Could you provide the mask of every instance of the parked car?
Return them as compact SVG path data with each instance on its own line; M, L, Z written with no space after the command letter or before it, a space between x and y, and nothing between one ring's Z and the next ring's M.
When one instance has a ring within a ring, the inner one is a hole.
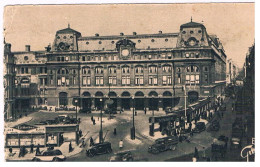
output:
M66 157L64 156L60 150L56 149L57 150L50 150L44 151L39 155L35 155L33 159L31 160L34 161L65 161L66 159Z
M90 149L86 150L86 154L88 157L92 157L96 155L110 153L112 152L111 143L109 142L105 142L103 143L98 143L93 145Z
M211 147L211 152L215 154L220 154L222 158L223 157L224 157L227 150L227 142L216 139L215 139L212 144Z
M79 113L91 113L91 108L84 108L82 109L81 110L80 108Z
M41 121L41 122L34 124L37 125L46 125L48 124L44 121Z
M111 108L107 108L106 110L105 108L105 114L117 114L117 113L116 109L112 108L111 110Z
M220 127L220 125L219 121L216 120L212 122L211 123L209 127L209 130L212 131L219 131Z
M179 139L177 136L169 136L171 137L166 137L155 140L155 144L151 145L148 149L148 152L151 153L157 154L157 153L169 150L175 150L176 148L177 143L178 145Z
M120 152L111 157L110 160L111 162L116 161L133 161L134 159L132 154L131 151L123 151L125 152Z
M194 133L199 133L205 130L206 128L206 126L204 122L197 122L194 129L193 130Z

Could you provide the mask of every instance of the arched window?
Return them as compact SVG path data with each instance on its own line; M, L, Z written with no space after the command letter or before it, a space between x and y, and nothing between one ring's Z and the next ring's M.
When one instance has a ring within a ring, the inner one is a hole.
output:
M109 74L116 74L117 70L116 72L116 67L115 66L111 66L107 68L109 69L108 70Z
M125 74L129 74L130 72L130 67L128 66L123 66L122 69L122 73Z
M65 68L61 68L58 70L58 74L67 74L65 75L69 74L69 70Z
M144 79L143 72L144 74L143 67L144 66L139 65L135 67L135 85L143 85L144 83Z
M66 92L60 92L59 95L59 105L64 106L68 105L68 101L67 94Z
M169 65L164 65L163 68L163 72L170 73L172 72L172 67Z
M95 69L95 73L98 74L103 74L103 67L96 67Z
M91 74L91 72L90 67L83 67L82 70L82 74Z
M69 70L65 68L60 68L57 72L58 76L57 74L57 86L69 86L70 84L69 78L68 73L69 75Z
M157 66L156 65L153 65L149 66L148 71L149 69L149 73L157 73Z
M193 65L186 67L186 84L191 84L189 85L194 84L199 84L200 82L200 72L198 67Z

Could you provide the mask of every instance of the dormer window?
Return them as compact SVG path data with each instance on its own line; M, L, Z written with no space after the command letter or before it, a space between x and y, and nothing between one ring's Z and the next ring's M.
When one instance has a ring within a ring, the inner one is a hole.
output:
M71 40L73 37L74 36L70 36Z
M27 61L28 60L28 56L24 56L24 60Z
M57 39L60 39L60 36L57 36Z
M198 33L201 33L203 31L199 30L198 29Z
M151 42L154 42L156 40L152 39Z
M186 53L185 56L187 59L189 57L189 53Z
M182 31L182 34L186 34L186 31Z
M190 34L193 34L194 32L195 31L190 31Z
M89 43L90 42L86 42L87 46Z
M102 41L99 41L99 44L102 44Z
M168 42L168 39L166 37L165 42Z
M141 43L141 40L138 40L138 43Z
M63 39L66 39L66 36L64 36Z

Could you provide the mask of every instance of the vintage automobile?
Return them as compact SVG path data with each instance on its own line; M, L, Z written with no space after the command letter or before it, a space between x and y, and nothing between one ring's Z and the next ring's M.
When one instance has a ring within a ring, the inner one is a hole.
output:
M92 157L96 155L110 153L112 152L111 143L109 142L105 142L103 143L99 143L92 145L92 147L90 149L86 150L86 154L88 157Z
M132 154L131 151L123 151L125 152L120 152L111 157L110 160L111 162L116 161L133 161L134 159Z
M81 110L80 108L79 113L91 113L91 108L84 108L82 109Z
M112 108L113 109L109 108L106 108L104 113L107 114L117 114L117 113L116 109Z
M194 133L199 133L205 130L206 130L206 126L204 122L197 122L194 129L193 130Z
M157 153L169 150L175 150L176 148L177 143L178 145L179 139L177 136L169 136L171 137L166 137L155 140L155 144L151 145L148 149L149 154L150 153L157 154Z
M209 130L212 131L219 131L220 127L220 125L219 121L215 120L212 122L211 123L209 127Z
M60 150L56 149L57 150L50 150L44 151L40 154L39 155L35 155L33 159L31 160L34 161L65 161L66 159L66 158L62 153Z
M214 140L211 146L211 152L216 155L216 154L220 154L222 158L223 157L224 157L227 150L227 142L219 140L220 139L214 139Z

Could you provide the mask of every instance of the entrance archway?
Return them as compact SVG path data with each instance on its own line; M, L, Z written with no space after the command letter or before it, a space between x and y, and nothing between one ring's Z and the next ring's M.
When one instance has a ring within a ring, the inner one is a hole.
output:
M67 106L68 104L68 96L67 98L68 94L65 92L60 92L59 95L59 105L62 106Z
M168 91L165 91L163 94L163 109L166 109L168 107L172 107L172 93Z
M190 91L189 93L188 91L188 101L190 104L194 103L198 101L199 96L198 92L194 91Z
M158 96L157 92L153 91L152 90L149 94L149 110L158 110L158 103L159 99L158 101Z
M130 104L131 98L130 97L130 93L125 91L126 92L123 92L121 96L122 96L122 108L126 109L127 110L131 109L130 108Z
M109 98L113 100L113 104L109 106L111 107L111 108L116 110L117 108L117 94L116 93L112 91L113 92L109 92L108 96L111 97Z
M143 92L139 91L135 93L135 109L138 110L144 110L144 96Z
M91 107L91 94L89 92L85 92L81 95L83 95L82 102L82 108L85 109L90 109Z
M103 103L104 105L103 93L99 91L97 93L96 91L95 98L95 107L98 109L96 110L100 110L104 108Z

